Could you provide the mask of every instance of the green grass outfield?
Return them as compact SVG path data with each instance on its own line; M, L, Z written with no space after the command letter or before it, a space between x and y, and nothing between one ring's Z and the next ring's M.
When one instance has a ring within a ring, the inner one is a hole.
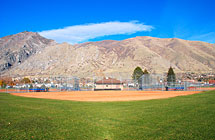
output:
M71 139L82 140L80 139L102 140L106 139L111 140L124 140L163 139L176 139L181 140L186 139L190 140L193 139L202 140L200 139L210 140L215 139L215 91L209 91L203 93L166 99L142 101L116 102L85 102L65 101L45 99L28 98L15 96L5 93L0 93L0 140L9 139L58 139Z

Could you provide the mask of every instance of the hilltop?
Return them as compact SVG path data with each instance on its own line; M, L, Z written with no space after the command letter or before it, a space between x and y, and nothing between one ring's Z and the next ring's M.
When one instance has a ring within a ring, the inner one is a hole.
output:
M114 76L118 77L120 76L130 78L135 67L138 66L145 68L149 71L155 73L161 73L166 72L171 65L176 72L188 72L186 71L201 73L199 72L215 71L215 45L209 43L198 41L191 41L174 38L167 38L165 39L145 36L126 39L121 41L107 40L95 42L89 42L73 45L66 43L58 44L53 41L40 36L39 34L30 32L23 32L18 34L6 37L0 39L1 72L5 75L9 74L15 76L19 75L34 76L75 76L82 77L105 76ZM22 58L20 63L20 59L15 59L15 61L8 61L12 58ZM14 62L8 67L4 67L8 62ZM17 57L7 57L13 54Z

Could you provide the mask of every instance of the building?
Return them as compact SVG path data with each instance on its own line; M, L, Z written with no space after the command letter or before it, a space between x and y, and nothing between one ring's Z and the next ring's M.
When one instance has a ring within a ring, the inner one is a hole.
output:
M123 82L122 82L119 80L107 77L106 77L101 80L95 82L94 90L123 90Z
M209 84L211 85L215 85L215 80L209 80Z

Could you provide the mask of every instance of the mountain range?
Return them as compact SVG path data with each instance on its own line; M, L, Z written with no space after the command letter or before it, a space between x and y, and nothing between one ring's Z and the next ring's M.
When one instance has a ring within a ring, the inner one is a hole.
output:
M105 76L109 76L131 78L134 69L139 65L142 69L146 69L152 73L166 73L171 65L176 73L193 72L197 73L215 71L215 44L198 41L191 41L174 38L158 38L146 36L126 39L121 41L109 40L94 42L89 42L73 45L66 43L59 44L52 40L44 38L37 33L25 31L17 34L0 38L0 69L1 75L16 77L21 76L43 77L54 76L71 76L84 77Z

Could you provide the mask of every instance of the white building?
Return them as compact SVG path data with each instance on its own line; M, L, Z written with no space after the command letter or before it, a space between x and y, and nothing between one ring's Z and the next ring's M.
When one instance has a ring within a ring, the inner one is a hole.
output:
M95 82L95 85L94 90L123 90L123 83L119 80L107 77L103 79Z

